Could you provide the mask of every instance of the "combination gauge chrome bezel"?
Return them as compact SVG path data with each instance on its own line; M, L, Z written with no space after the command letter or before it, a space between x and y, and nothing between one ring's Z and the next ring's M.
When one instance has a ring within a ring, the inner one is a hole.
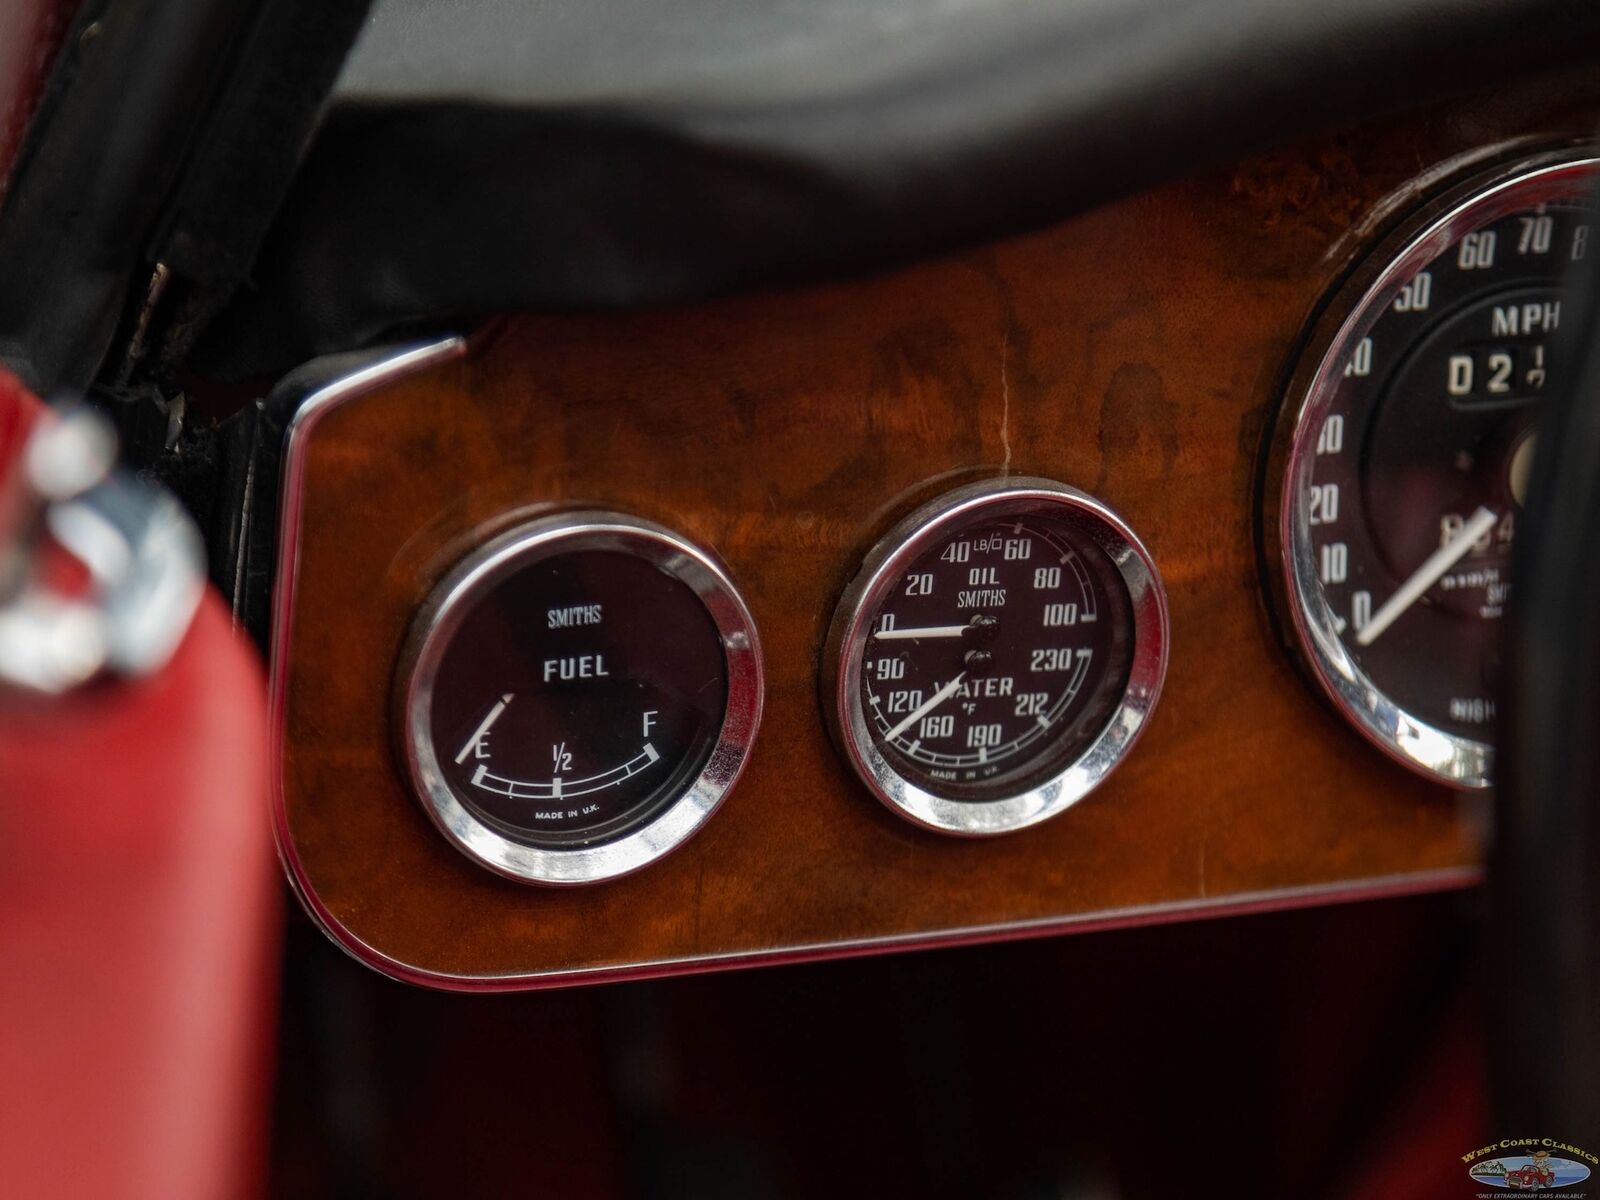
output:
M451 844L473 861L505 877L525 883L556 886L588 884L624 876L653 862L680 846L704 825L742 775L757 731L763 707L763 668L755 622L735 586L716 558L664 527L637 517L605 510L552 514L515 527L474 550L445 575L419 611L398 661L396 704L399 751L412 787L428 817ZM701 772L639 825L611 840L568 848L537 847L510 838L478 817L458 798L442 772L430 732L433 690L444 651L475 602L508 576L552 555L587 550L617 551L640 558L686 584L702 601L718 632L727 667L727 706L714 746Z
M1320 422L1332 400L1345 364L1363 336L1417 272L1424 269L1466 234L1541 203L1587 201L1600 163L1591 146L1546 151L1472 176L1421 208L1367 254L1314 322L1274 427L1264 478L1262 512L1269 533L1268 584L1290 624L1291 645L1336 711L1365 738L1397 762L1430 779L1464 789L1483 789L1493 784L1494 750L1490 744L1444 730L1400 706L1355 662L1341 641L1336 616L1319 585L1307 507L1297 502L1310 478Z
M838 603L825 647L824 708L833 736L850 766L876 798L901 817L930 830L967 837L997 835L1027 828L1059 815L1094 790L1122 762L1142 734L1158 700L1167 667L1170 628L1165 592L1151 555L1120 516L1101 501L1077 489L1043 478L1001 477L964 485L914 510L875 544ZM1127 686L1101 730L1081 755L1041 782L991 800L955 799L929 791L902 774L875 744L861 698L865 654L874 616L890 598L907 569L944 536L975 521L1036 514L1066 523L1087 534L1111 561L1131 600L1133 647Z

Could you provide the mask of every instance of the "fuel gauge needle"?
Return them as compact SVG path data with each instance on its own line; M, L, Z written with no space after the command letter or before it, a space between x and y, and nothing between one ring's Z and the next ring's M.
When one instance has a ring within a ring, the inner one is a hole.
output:
M964 679L965 671L958 675L889 731L885 736L885 741L891 741L921 718L930 712L956 693Z
M1498 513L1481 506L1454 537L1444 543L1414 572L1357 633L1356 641L1361 647L1369 646L1379 637L1471 549L1475 542L1491 529L1498 519Z
M507 693L497 702L461 749L454 761L460 765L476 747L513 698L514 693Z

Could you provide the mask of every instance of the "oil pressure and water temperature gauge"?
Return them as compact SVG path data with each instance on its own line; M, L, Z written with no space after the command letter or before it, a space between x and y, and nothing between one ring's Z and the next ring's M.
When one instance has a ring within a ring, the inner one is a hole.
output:
M929 829L973 836L1009 832L1052 817L1080 799L1107 776L1139 737L1158 697L1167 662L1168 622L1163 589L1150 556L1123 521L1105 505L1080 491L1040 478L987 480L957 489L910 514L875 547L841 600L829 634L824 702L837 743L868 789L897 813Z
M442 580L421 611L402 655L397 701L402 759L427 813L448 840L477 862L515 880L573 885L612 878L639 868L681 844L703 824L738 778L757 728L762 704L762 671L756 631L748 609L714 558L661 526L617 513L579 512L545 517L509 531L468 556Z

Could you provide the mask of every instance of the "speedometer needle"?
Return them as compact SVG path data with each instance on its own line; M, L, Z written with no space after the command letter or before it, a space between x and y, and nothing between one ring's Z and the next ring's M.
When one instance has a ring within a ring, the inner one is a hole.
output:
M962 672L940 689L929 699L911 713L885 735L885 741L891 741L920 719L956 693L964 678L965 672Z
M1498 514L1485 507L1480 507L1454 537L1444 543L1414 572L1357 633L1356 642L1363 647L1371 645L1382 634L1472 548L1475 542L1490 530L1498 519Z

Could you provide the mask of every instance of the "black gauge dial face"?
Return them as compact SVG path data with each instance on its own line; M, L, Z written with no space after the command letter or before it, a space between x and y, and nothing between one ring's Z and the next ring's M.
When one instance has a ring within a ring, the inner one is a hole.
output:
M1369 311L1358 313L1341 372L1310 397L1296 439L1296 462L1285 500L1294 529L1301 576L1313 591L1306 608L1374 688L1410 717L1445 733L1483 744L1492 738L1503 619L1511 585L1508 571L1534 453L1540 398L1566 386L1560 332L1568 303L1562 278L1590 253L1590 213L1574 200L1556 198L1492 209L1476 217L1468 209L1442 249L1369 301Z
M440 657L433 691L430 722L435 756L450 789L473 815L509 838L534 846L581 846L614 839L639 826L682 792L704 767L717 740L727 705L729 672L719 632L700 598L686 583L645 560L617 550L576 550L543 557L497 582L467 610Z
M898 772L929 792L958 800L985 801L1026 787L1079 757L1102 731L1125 691L1133 655L1132 608L1125 583L1089 530L1073 520L1030 514L979 520L941 535L894 583L892 592L872 616L863 655L860 698L870 735Z

